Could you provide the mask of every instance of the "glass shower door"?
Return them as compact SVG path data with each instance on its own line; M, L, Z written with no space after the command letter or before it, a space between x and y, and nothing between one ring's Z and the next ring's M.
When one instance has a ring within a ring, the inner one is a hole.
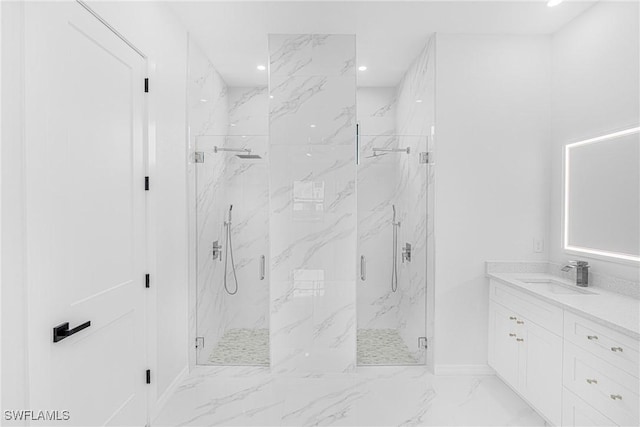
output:
M197 363L215 365L269 365L269 281L267 265L269 245L267 136L209 135L195 138L199 159L196 169L197 207L197 337L198 342Z
M360 135L360 156L358 170L358 246L360 275L357 293L358 322L357 353L359 365L412 365L425 363L424 345L426 314L425 308L426 268L426 198L425 165L420 163L420 153L426 151L426 138L418 136L388 135Z

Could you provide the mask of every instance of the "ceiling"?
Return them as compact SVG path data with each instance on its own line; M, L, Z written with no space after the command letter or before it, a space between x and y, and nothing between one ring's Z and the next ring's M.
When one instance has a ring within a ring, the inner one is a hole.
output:
M358 86L396 86L431 33L516 34L552 34L595 3L595 1L566 1L553 8L546 7L546 0L526 1L348 1L237 1L176 1L167 3L188 29L192 38L207 55L229 86L258 86L267 84L267 72L256 70L257 65L268 63L267 35L271 33L315 33L356 34L358 65L366 65L369 69L358 72Z

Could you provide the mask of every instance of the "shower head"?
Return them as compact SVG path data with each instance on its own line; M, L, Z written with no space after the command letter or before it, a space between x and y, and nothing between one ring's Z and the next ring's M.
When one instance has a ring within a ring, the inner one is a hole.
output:
M249 154L239 154L235 156L239 158L242 159L261 159L263 158L259 155L253 154L247 153Z
M365 156L365 158L375 158L384 156L388 154L389 153L384 153L380 154L374 151L373 155Z

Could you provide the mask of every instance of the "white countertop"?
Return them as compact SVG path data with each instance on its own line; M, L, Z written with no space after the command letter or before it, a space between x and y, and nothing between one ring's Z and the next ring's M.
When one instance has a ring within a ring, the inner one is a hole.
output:
M547 287L540 283L526 283L522 280L537 280L551 279L573 288L578 286L573 283L560 277L545 273L488 273L487 276L512 287L537 297L545 301L563 308L637 339L640 339L640 300L594 287L578 288L584 290L590 294L560 294L552 292Z

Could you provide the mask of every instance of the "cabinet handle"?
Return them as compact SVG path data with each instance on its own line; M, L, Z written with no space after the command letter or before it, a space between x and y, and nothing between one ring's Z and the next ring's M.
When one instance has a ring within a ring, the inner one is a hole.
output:
M517 320L517 318L513 316L511 316L510 315L509 320Z
M519 320L515 323L520 324L524 324L524 321Z
M366 259L364 255L362 255L360 261L360 277L362 281L365 281L366 279Z
M515 337L517 335L514 333L509 333L510 338L511 337Z
M596 384L599 382L595 379L586 379L586 382L589 384Z
M611 347L611 351L616 352L623 352L623 348L619 347Z
M592 340L598 340L598 336L593 335L589 335L588 334L587 339Z
M266 262L265 257L263 254L260 258L260 270L259 272L260 276L260 280L264 280L265 278L266 266Z
M521 342L523 342L525 340L521 338L516 338L516 341Z
M612 395L614 394L610 395L610 398L613 400L622 400L622 396L620 395Z

